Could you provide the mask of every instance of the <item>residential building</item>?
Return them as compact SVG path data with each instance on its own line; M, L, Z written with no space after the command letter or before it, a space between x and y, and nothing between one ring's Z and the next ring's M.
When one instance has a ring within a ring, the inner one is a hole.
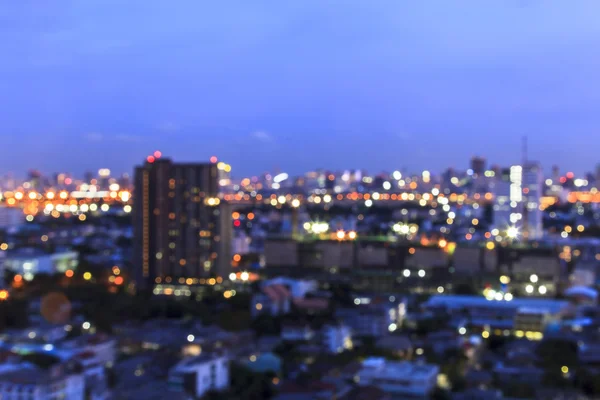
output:
M522 173L523 207L523 211L525 215L523 221L523 236L529 239L541 239L543 235L543 213L540 209L540 200L543 194L543 172L539 163L533 162L528 162L523 165Z
M315 333L313 329L307 324L303 323L287 323L283 325L281 332L281 336L282 340L287 341L293 342L298 341L309 341L315 337Z
M470 163L470 167L474 176L476 177L481 176L483 176L486 168L486 159L482 157L477 156L473 156L475 157L472 157Z
M347 350L351 350L353 347L351 330L345 324L332 324L323 326L321 333L323 349L330 353L341 353Z
M493 184L493 188L495 203L493 207L493 226L504 233L510 227L515 226L517 227L522 226L523 210L522 204L523 200L522 186L523 176L523 167L519 165L515 165L508 168L502 169Z
M221 391L226 390L229 386L229 361L227 357L210 354L184 359L169 371L168 381L170 390L177 392L185 392L197 398L201 397L210 391Z
M117 341L115 338L102 333L99 333L91 335L83 335L71 340L65 341L60 344L60 348L64 350L70 350L79 354L84 353L91 355L93 355L93 362L103 366L112 366L116 360L117 356ZM92 357L87 357L92 359Z
M340 308L336 310L335 317L351 329L353 336L365 336L380 337L396 330L400 325L404 317L404 305L402 302L400 305L374 304L362 305L351 308Z
M0 398L4 400L51 400L58 399L81 400L85 399L85 384L84 375L75 363L66 363L53 366L47 369L43 369L27 363L16 363L14 364L4 364L0 370Z
M517 310L514 317L513 328L518 331L529 332L544 332L548 323L552 319L546 309L540 308L534 308L522 307Z
M492 329L500 329L517 330L515 322L521 323L521 317L517 317L520 311L526 310L544 315L544 321L548 321L559 317L561 313L568 308L569 301L534 298L513 298L509 300L489 300L482 296L472 296L450 295L444 296L436 295L431 297L424 305L425 310L433 311L442 309L458 319L468 321L470 325ZM530 320L523 314L523 323Z
M265 314L272 316L278 316L288 314L290 311L292 297L288 289L282 285L264 285L261 292L254 294L251 301L251 313L253 317Z
M384 391L394 395L407 396L413 396L419 398L427 398L436 386L439 371L439 367L435 365L421 364L406 361L396 362L389 362L382 358L369 358L363 362L361 370L357 373L355 381L361 386L369 385L377 387Z
M216 163L175 163L170 160L153 156L149 156L146 162L135 169L134 228L134 264L137 269L136 279L139 287L149 287L155 283L176 281L213 275L227 276L231 267L231 244L232 228L230 206L219 200L218 169Z
M25 248L8 251L2 261L4 270L9 270L20 275L26 280L32 280L37 273L50 274L63 273L70 269L77 269L79 254L74 251L67 251L54 253L50 254L34 248Z
M21 209L16 207L12 207L0 206L0 229L7 229L14 228L24 223L25 223L25 215Z

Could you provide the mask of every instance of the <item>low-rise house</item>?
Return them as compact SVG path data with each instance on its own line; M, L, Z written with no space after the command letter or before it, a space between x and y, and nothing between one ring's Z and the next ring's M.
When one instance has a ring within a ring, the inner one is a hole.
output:
M185 392L196 397L202 397L207 393L213 391L225 391L229 386L229 361L227 357L214 354L206 354L198 356L184 359L170 370L168 379L170 391Z
M61 343L57 346L60 350L71 351L76 354L86 353L94 355L94 362L104 366L113 366L116 359L117 353L117 341L115 338L105 334L98 333L93 335L83 335Z
M347 350L351 350L353 347L351 331L345 324L330 324L324 326L321 331L322 343L323 348L329 353L340 353Z
M437 385L437 379L439 371L439 367L435 365L421 364L406 361L394 362L389 362L382 358L369 358L363 362L362 368L358 373L356 379L358 385L364 385L375 386L384 391L397 396L411 396L427 398Z
M293 342L298 341L309 341L315 337L315 333L313 329L306 323L291 323L291 322L283 325L281 332L281 336L282 340L287 341Z
M265 314L273 317L288 314L291 309L291 297L288 292L284 292L280 293L278 289L278 285L273 286L267 286L260 292L253 295L250 308L251 314L254 318Z
M10 365L0 369L0 398L4 400L51 400L56 399L85 400L85 385L84 376L79 366L75 363L66 363L54 365L48 368L41 368L28 363L21 362Z
M77 268L79 255L76 251L71 251L48 253L36 248L23 248L11 251L3 258L3 266L4 270L9 270L20 275L26 280L32 280L36 274L50 274L63 273L70 269L72 270Z
M386 335L397 328L396 322L390 322L390 315L389 310L384 307L374 306L359 306L351 308L343 308L336 310L335 317L351 329L354 336L360 336L381 337Z

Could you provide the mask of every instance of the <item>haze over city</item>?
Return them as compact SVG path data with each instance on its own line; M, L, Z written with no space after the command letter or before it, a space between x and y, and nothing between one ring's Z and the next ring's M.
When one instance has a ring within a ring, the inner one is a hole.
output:
M179 160L206 160L214 154L231 163L236 174L255 174L276 168L297 174L319 167L334 169L364 168L371 171L400 169L441 171L447 167L466 168L470 157L477 154L503 166L520 161L520 137L529 136L529 158L540 161L546 171L554 164L578 173L594 169L600 137L596 132L600 119L596 111L599 95L597 74L600 58L596 51L600 30L597 20L600 7L597 1L470 1L400 2L396 1L250 2L207 3L187 0L174 4L156 0L127 2L91 0L31 5L32 1L0 3L1 96L0 106L3 170L81 171L109 167L116 172L131 172L133 166L156 148Z

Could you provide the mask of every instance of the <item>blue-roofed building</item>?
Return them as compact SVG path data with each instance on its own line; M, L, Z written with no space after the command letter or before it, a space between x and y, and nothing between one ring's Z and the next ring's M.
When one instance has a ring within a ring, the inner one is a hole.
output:
M562 312L568 309L570 302L561 300L530 298L514 298L509 301L505 300L489 300L482 296L438 295L430 298L424 305L427 310L444 309L454 318L456 328L459 329L466 325L492 330L501 330L503 334L511 330L517 330L519 335L526 331L541 333L550 322L559 318ZM523 325L529 329L522 329Z
M569 305L568 301L561 300L534 298L514 298L509 301L504 300L500 301L492 300L488 300L482 296L454 295L433 295L425 304L426 308L444 307L448 310L466 309L475 308L491 310L516 310L520 308L544 309L555 315Z

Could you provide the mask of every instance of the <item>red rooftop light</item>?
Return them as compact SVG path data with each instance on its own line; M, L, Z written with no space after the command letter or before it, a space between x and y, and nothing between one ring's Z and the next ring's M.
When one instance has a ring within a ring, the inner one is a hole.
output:
M162 155L161 151L158 151L158 150L154 152L154 157L157 159L161 157Z
M210 156L210 162L212 163L216 163L218 160L216 156L212 156L211 158Z
M149 163L153 163L155 161L155 157L151 155L147 157L147 162Z

